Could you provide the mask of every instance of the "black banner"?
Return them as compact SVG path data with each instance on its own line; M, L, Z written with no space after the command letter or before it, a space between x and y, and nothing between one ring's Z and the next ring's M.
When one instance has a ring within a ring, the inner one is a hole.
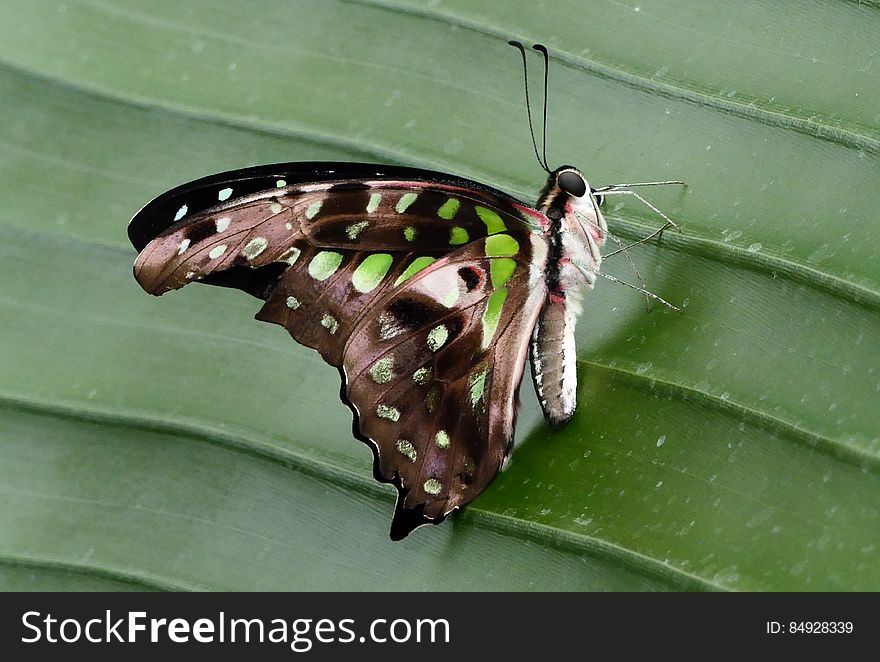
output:
M5 594L1 610L2 651L27 655L87 654L90 659L113 659L132 651L182 657L198 653L239 658L243 654L260 659L337 659L344 655L418 656L419 660L442 659L451 654L505 656L541 655L572 656L690 652L707 656L757 651L849 653L876 649L876 594L435 594L303 594Z

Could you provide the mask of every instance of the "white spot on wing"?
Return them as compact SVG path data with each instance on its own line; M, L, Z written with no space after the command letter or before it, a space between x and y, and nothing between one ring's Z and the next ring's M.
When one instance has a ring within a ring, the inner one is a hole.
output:
M268 245L268 239L261 237L256 237L247 243L242 250L242 254L249 260L251 260L258 256L263 252L264 252Z
M218 200L223 201L227 200L232 195L233 189L228 187L223 189L218 192Z
M416 193L409 192L402 195L395 206L396 211L401 214L405 212L416 200L418 196Z
M350 225L346 227L345 231L347 236L351 240L355 240L359 235L368 225L368 221L360 221Z
M184 205L180 207L175 216L174 219L175 222L180 220L184 217L188 210L188 209L187 205Z
M214 259L221 257L225 253L227 249L227 245L223 244L216 246L209 251L209 258Z
M179 243L178 250L178 255L182 255L186 251L190 244L192 240L185 238Z
M427 347L433 352L437 351L446 343L449 334L446 326L442 324L434 328L428 333L427 340Z
M292 246L288 249L278 257L278 261L287 263L292 266L298 259L301 254L301 250L295 246Z
M450 443L450 439L448 434L445 430L441 430L436 433L435 440L436 445L441 449L445 449L449 447Z
M318 200L310 204L305 213L306 218L309 220L313 219L319 212L323 204L323 200Z
M424 482L423 487L424 491L428 494L433 495L439 494L442 488L442 484L438 480L433 478L430 478Z
M325 313L321 320L321 325L326 328L327 328L331 335L336 333L339 325L337 320L332 316L326 313Z
M411 442L405 439L399 439L396 444L398 451L410 460L411 462L415 462L417 458L417 451Z
M394 357L392 353L379 359L369 368L368 373L374 382L378 384L384 384L393 380L394 376Z
M382 197L380 193L372 193L367 204L366 209L367 213L371 214L375 212L381 202Z
M399 420L400 416L400 411L394 407L387 405L381 404L377 406L376 412L378 417L395 422Z
M397 323L394 317L389 312L382 312L379 317L379 337L383 340L388 340L402 333L403 331Z
M231 217L221 217L215 220L216 232L224 232L229 226L231 222Z

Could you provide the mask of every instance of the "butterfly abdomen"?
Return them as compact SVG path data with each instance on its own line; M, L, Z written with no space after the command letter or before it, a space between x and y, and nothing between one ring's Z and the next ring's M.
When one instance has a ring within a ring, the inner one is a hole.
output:
M572 306L576 304L548 296L534 329L531 347L531 361L533 376L538 397L546 418L552 425L562 425L570 419L576 408L577 374L577 359L575 337L576 316Z

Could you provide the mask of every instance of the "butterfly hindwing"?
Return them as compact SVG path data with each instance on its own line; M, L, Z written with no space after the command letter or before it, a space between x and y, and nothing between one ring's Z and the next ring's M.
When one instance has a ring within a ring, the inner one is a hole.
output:
M377 451L376 472L381 479L395 483L401 491L397 520L405 535L411 511L435 523L479 494L497 473L512 444L517 392L526 356L530 332L543 295L543 285L535 286L530 265L530 249L506 234L475 241L435 262L376 305L376 314L363 318L348 342L343 363L347 398L358 414L360 433L374 444Z
M207 178L162 195L133 218L130 234L141 252L135 264L135 276L147 292L159 294L195 281L238 287L266 301L256 318L283 325L298 342L318 350L325 359L342 370L344 396L356 414L356 433L374 449L376 478L396 485L400 494L392 535L400 538L420 523L441 521L449 512L473 499L494 478L512 443L516 409L515 402L533 326L545 296L542 274L547 249L542 236L534 232L535 212L499 192L450 176L401 169L383 176L357 164L326 164L366 169L361 178L338 180L322 170L314 181L276 165L231 173L229 179Z

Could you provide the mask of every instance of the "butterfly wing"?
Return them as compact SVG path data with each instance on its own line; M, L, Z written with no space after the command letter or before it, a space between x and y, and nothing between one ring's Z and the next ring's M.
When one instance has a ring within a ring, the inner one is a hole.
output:
M241 288L266 301L256 318L283 325L297 341L314 348L343 374L345 398L356 414L355 432L374 449L376 478L396 485L400 494L391 536L398 539L423 522L440 522L449 512L473 499L492 480L511 447L516 410L515 403L531 332L545 296L542 274L547 249L542 235L531 227L540 217L510 197L467 180L424 171L344 164L323 164L328 178L300 179L287 164L230 173L183 186L151 202L132 220L131 239L142 248L134 274L145 290L157 295L195 280ZM356 168L361 175L340 181L329 176L349 175Z
M359 433L374 444L377 453L375 469L378 478L395 483L400 494L391 537L399 538L424 521L439 522L451 511L471 501L491 482L511 449L517 407L516 398L523 372L531 332L544 295L542 280L536 285L530 261L532 246L522 246L507 233L477 240L433 263L377 303L375 314L362 318L348 341L343 360L346 397L357 413Z

